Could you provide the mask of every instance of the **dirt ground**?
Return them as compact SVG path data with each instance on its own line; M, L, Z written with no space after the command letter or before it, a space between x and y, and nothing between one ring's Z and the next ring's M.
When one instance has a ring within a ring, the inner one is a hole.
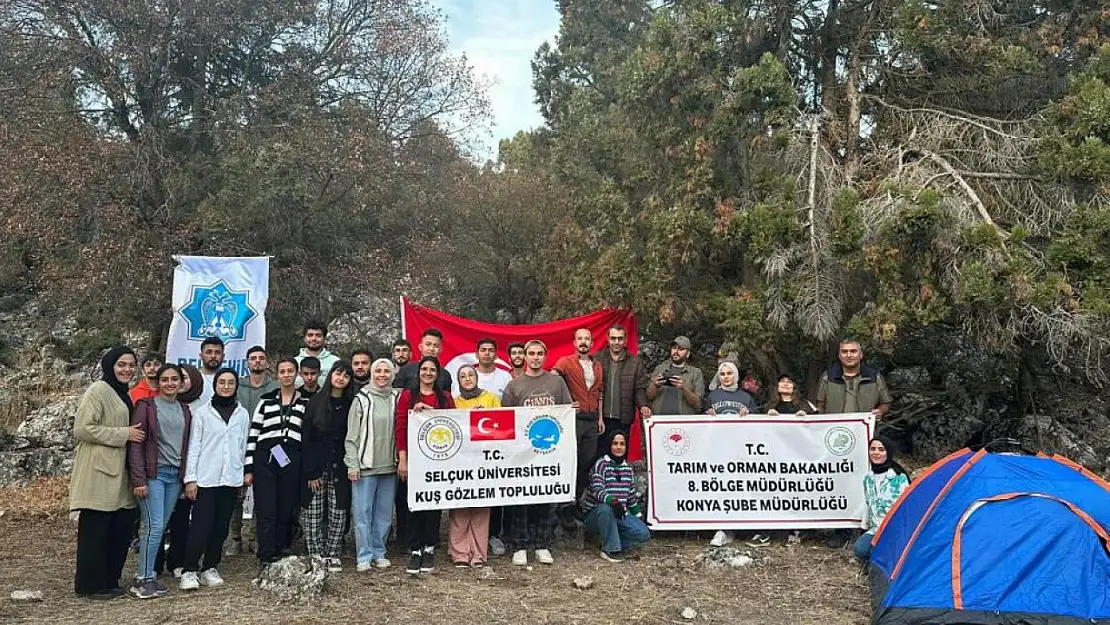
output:
M251 555L226 558L220 569L226 585L189 594L179 591L172 579L162 581L172 588L166 597L149 601L127 598L105 603L77 600L71 590L76 528L65 513L65 480L50 480L22 489L0 489L0 622L109 623L113 624L211 622L276 624L281 623L511 624L608 625L694 623L817 625L865 625L870 617L866 589L847 550L832 550L815 541L790 546L780 537L759 552L760 558L748 567L732 570L708 569L694 560L707 543L692 534L660 533L641 552L640 560L614 564L599 560L596 548L567 543L554 546L555 566L535 565L531 572L510 566L507 558L492 558L492 574L442 566L431 577L411 578L399 568L405 556L391 553L395 566L390 570L356 574L351 557L344 558L345 571L330 578L324 599L316 605L275 605L270 595L249 583L258 569ZM7 597L16 589L43 590L43 603L15 603ZM595 579L595 587L585 591L572 588L574 578L588 575ZM698 611L695 620L685 620L679 615L686 606ZM133 556L124 573L133 573Z

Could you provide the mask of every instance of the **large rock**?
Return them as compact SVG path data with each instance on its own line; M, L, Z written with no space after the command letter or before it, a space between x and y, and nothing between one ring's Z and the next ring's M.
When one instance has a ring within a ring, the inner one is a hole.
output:
M1021 427L1018 431L1021 440L1048 454L1058 453L1094 471L1099 472L1105 469L1104 454L1100 454L1089 444L1076 435L1068 426L1048 415L1028 415L1022 420Z
M0 488L24 486L40 478L68 475L72 471L74 451L60 448L26 448L0 452Z
M280 602L310 603L319 600L325 588L327 574L327 569L322 559L318 557L310 559L296 556L289 556L265 567L254 582L262 589L270 592Z
M32 445L40 447L59 447L63 449L73 449L74 445L73 434L73 426L75 413L80 399L78 394L62 396L55 401L43 407L28 414L24 421L17 427L15 434L31 441Z

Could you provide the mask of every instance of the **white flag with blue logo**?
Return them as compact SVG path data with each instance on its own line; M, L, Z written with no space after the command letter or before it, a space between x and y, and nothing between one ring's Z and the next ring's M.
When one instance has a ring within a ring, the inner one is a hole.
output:
M266 333L265 314L268 299L269 257L215 257L177 256L173 283L173 313L167 347L167 362L200 366L201 343L208 337L219 337L225 344L225 365L246 376L246 351L254 345L265 346Z

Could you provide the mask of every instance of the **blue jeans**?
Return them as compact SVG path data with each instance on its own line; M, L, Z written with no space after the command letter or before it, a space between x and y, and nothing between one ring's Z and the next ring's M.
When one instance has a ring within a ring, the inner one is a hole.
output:
M352 483L352 511L356 542L356 563L367 564L375 560L384 558L386 554L386 543L389 534L397 482L396 474L362 476Z
M587 514L585 520L585 526L587 530L599 536L603 550L610 553L617 553L648 541L650 537L650 532L647 526L639 517L629 514L620 519L616 517L611 507L605 503L591 509Z
M874 537L874 535L870 533L864 533L853 543L853 552L857 559L865 562L868 561L872 550L872 546L871 542Z
M136 580L151 580L155 578L154 566L156 558L161 549L165 529L183 488L177 467L159 466L155 479L148 479L147 484L148 493L146 498L137 498L137 504L141 515L142 533L139 538L139 550L136 569Z

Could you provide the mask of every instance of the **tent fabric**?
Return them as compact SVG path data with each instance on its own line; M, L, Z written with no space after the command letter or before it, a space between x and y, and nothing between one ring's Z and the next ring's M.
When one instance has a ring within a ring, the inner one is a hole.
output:
M874 622L881 625L967 623L1064 625L1074 623L1110 623L1110 534L1110 490L1106 483L1075 465L1055 458L967 452L938 461L890 516L876 537L873 569L886 585Z
M963 449L938 461L913 481L888 513L873 540L873 549L870 560L871 564L878 567L889 578L901 553L901 547L905 546L926 511L953 476L974 455L969 449Z

